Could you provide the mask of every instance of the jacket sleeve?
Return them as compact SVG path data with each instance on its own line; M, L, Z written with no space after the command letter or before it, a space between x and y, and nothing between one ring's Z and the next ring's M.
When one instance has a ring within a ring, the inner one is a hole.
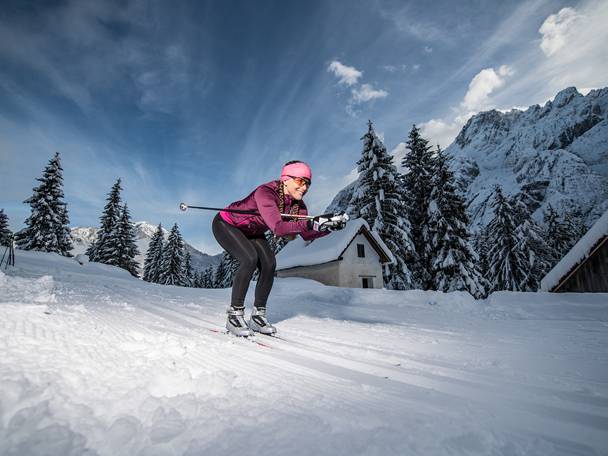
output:
M266 186L259 186L254 193L254 198L261 216L265 223L276 236L283 236L291 234L297 234L307 230L307 220L295 221L283 221L278 208L279 204L278 197L271 189Z

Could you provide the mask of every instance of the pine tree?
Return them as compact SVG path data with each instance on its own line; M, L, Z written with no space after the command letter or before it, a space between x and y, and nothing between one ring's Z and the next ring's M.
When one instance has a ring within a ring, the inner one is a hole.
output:
M469 239L468 225L469 221L465 210L466 206L464 198L458 194L455 185L454 175L449 166L450 157L437 148L436 161L437 171L433 178L428 214L428 222L423 231L423 236L427 249L425 254L429 259L431 278L433 289L445 292L463 290L478 298L485 296L486 282L478 266L478 258L471 246Z
M494 192L494 200L492 204L494 215L487 228L488 250L488 274L486 278L489 282L490 291L504 290L519 291L525 291L529 278L529 260L521 248L521 232L517 230L516 213L511 203L503 194L501 188L497 185Z
M34 250L59 253L64 256L72 256L69 252L73 247L70 233L67 206L63 199L63 169L61 165L59 153L55 153L54 157L50 160L43 173L43 177L35 179L41 184L33 190L33 195L23 202L31 205L31 214L25 222L27 226L16 234L16 242L19 248L26 250Z
M473 241L474 249L478 257L479 265L479 269L481 273L484 278L488 277L488 272L489 268L488 261L488 254L489 248L487 227L482 226L477 233L473 234ZM486 279L486 291L489 285Z
M544 236L551 250L549 259L552 268L557 263L570 248L571 239L571 235L566 224L560 218L558 214L549 203L543 214L544 232Z
M524 257L528 257L528 268L529 274L526 282L522 285L522 289L529 291L537 291L542 279L551 268L551 259L554 255L553 250L546 241L543 229L533 219L527 207L521 200L511 202L516 214L516 234L519 240L518 247Z
M97 234L97 239L89 248L86 253L91 261L109 264L116 264L113 254L116 250L116 241L115 234L120 215L121 197L120 199L121 185L121 180L119 177L108 195L107 201L100 219L101 224Z
M153 283L158 283L159 279L159 273L161 269L161 265L163 252L163 247L164 235L161 223L159 224L156 231L152 237L150 242L148 248L144 262L143 280Z
M411 227L407 218L399 190L400 176L396 168L393 164L393 157L387 153L386 148L373 129L373 124L369 120L367 133L362 137L363 143L362 158L357 162L359 175L347 212L354 218L361 217L367 222L371 230L377 233L387 246L394 256L396 263L386 266L383 271L383 279L385 287L393 289L410 289L413 285L413 279L409 264L415 263L415 251L410 236Z
M8 216L4 213L4 209L0 209L0 246L8 246L12 237L12 233L9 228L9 223Z
M128 271L135 277L139 277L139 264L135 259L139 252L136 242L136 231L134 226L131 222L127 204L125 204L121 211L119 220L116 229L116 250L112 257L116 259L116 265Z
M585 235L588 229L584 222L583 217L579 210L574 210L576 211L567 212L564 217L563 222L566 228L569 233L569 239L570 241L568 247L564 249L563 253L564 255L580 240L583 235Z
M221 261L216 270L215 278L214 282L216 288L223 288L232 287L234 275L239 266L238 260L228 253L224 251Z
M184 253L184 246L182 238L176 223L171 230L166 244L164 248L160 274L159 275L159 283L167 285L183 285L184 281L183 271Z
M203 288L202 283L202 272L200 271L195 271L193 274L193 282L192 286L196 288Z
M209 265L203 272L201 276L201 287L204 288L214 288L213 278L214 276L214 269L212 265Z
M189 251L185 251L184 262L184 267L183 271L184 281L183 286L190 287L194 287L195 279L191 263L191 255Z
M228 253L224 252L220 261L214 271L213 280L213 288L224 288L231 285L225 286L226 266L226 262L225 257Z
M289 238L287 236L277 237L270 231L268 231L265 236L268 243L270 247L275 255L279 253L285 245L289 242Z
M402 166L408 171L403 177L403 198L405 202L408 219L411 224L411 237L417 259L412 265L414 280L418 287L428 289L432 287L430 261L423 237L423 228L428 224L428 210L432 188L432 178L435 166L432 152L427 140L421 136L419 129L414 124L408 136L406 147L409 151L403 159Z

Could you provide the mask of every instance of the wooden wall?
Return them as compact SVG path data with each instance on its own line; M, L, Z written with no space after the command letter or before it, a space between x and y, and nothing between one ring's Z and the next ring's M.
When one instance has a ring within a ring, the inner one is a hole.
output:
M608 293L608 237L605 236L598 244L600 246L585 263L581 266L560 286L556 290L556 292L601 292Z

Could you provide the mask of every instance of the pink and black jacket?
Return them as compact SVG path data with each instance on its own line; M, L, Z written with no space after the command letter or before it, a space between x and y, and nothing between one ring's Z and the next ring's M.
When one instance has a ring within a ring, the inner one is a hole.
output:
M238 228L248 237L261 237L269 228L277 237L300 234L304 240L312 240L329 234L329 232L318 232L308 228L307 220L285 220L280 216L279 207L278 181L271 181L257 187L254 191L242 200L231 203L226 209L255 210L262 215L255 215L235 213L220 211L220 215L224 221ZM285 194L285 214L289 212L295 201L290 195ZM307 209L303 200L299 200L299 215L308 215Z

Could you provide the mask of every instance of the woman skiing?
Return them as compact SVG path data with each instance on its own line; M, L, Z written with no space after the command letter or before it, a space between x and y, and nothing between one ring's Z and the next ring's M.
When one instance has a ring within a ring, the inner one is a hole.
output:
M327 235L331 231L341 229L345 226L343 221L329 220L320 216L311 220L291 218L284 220L280 214L307 215L307 209L302 198L310 188L312 176L310 168L306 163L299 161L290 161L283 166L279 180L271 181L259 186L244 199L231 203L226 209L256 212L260 215L236 213L222 210L213 219L212 230L216 239L223 249L238 260L239 266L233 278L231 301L227 319L226 328L232 333L239 336L249 336L254 331L266 334L274 334L277 329L268 322L266 315L267 300L273 284L276 264L275 256L265 237L265 232L269 229L278 237L288 236L292 238L299 233L306 241ZM255 290L255 298L250 320L246 323L244 317L244 301L248 286L257 267L260 271Z

